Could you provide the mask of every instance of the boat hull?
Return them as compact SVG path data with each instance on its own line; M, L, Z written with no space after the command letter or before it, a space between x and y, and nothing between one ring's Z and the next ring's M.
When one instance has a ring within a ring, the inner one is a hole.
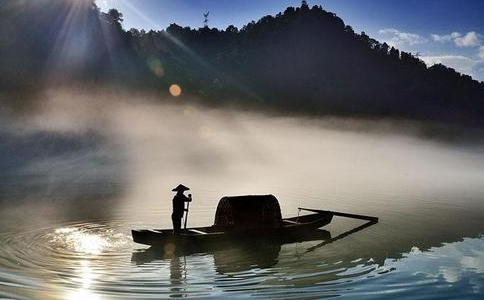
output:
M258 228L242 230L230 230L217 228L213 226L207 227L191 228L184 230L179 234L173 234L171 230L166 229L158 230L132 230L132 234L134 242L157 247L192 247L202 249L216 245L220 245L226 243L245 243L251 240L268 240L284 242L288 242L312 239L322 239L327 238L328 232L317 229L330 223L333 217L331 213L316 213L299 217L283 219L283 226L278 228Z

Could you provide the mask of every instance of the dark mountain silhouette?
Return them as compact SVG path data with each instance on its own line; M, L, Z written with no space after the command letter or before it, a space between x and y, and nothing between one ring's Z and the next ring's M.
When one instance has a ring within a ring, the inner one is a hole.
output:
M114 9L106 13L100 12L92 0L75 1L53 0L22 1L4 0L0 5L2 39L0 45L0 84L9 102L19 101L32 92L51 85L82 83L105 85L137 90L146 89L167 93L168 88L173 82L181 86L184 96L195 95L210 104L272 109L291 113L394 117L450 122L481 127L484 114L484 84L443 65L428 67L417 57L374 40L364 33L357 34L337 16L317 6L310 8L305 2L298 8L290 7L275 16L266 16L239 29L231 25L224 30L206 27L195 29L172 24L166 30L145 32L134 29L126 31L121 28L122 14Z

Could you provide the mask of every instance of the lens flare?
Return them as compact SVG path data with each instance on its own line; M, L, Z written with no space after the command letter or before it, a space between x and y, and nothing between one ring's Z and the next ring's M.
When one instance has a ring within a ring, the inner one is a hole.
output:
M161 61L155 57L150 57L147 62L148 66L153 73L158 77L161 77L165 74Z
M164 247L164 257L167 258L173 258L175 254L176 248L175 244L171 243L167 243Z
M175 97L179 97L181 95L182 91L181 87L177 84L172 84L171 86L170 84L169 90L170 94Z

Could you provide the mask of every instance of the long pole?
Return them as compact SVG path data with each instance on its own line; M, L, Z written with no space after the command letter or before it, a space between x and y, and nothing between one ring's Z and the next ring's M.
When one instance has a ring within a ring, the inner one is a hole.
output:
M299 209L313 212L322 213L330 213L337 216L352 218L357 219L366 220L376 222L378 222L378 217L369 216L363 215L352 214L340 212L331 211L321 210L311 209L303 208L299 208Z
M187 222L189 210L189 206L190 202L187 202L186 215L185 214L184 229L188 228L187 227ZM191 198L191 194L189 194L189 197L191 201L192 196Z

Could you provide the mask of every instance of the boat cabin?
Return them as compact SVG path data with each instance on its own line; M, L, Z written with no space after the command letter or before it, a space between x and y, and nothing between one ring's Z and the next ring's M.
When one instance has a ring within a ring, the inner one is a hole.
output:
M216 210L214 226L219 229L230 230L241 230L263 228L279 228L283 226L280 206L275 196L271 195L246 195L244 196L228 196L224 197L220 200Z

